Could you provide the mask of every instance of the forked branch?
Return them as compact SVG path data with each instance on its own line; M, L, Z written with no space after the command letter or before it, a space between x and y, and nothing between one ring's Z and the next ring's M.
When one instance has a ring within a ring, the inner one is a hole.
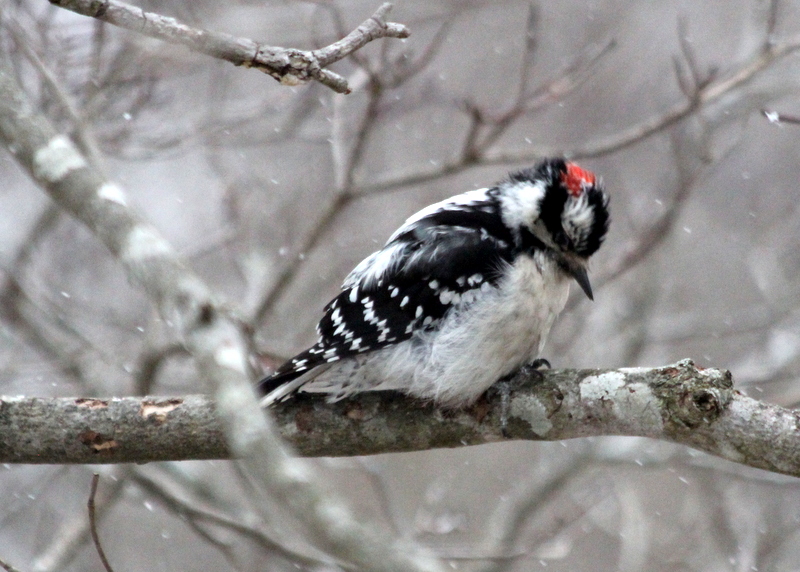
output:
M183 45L195 51L231 62L235 65L255 68L271 76L285 85L296 85L313 79L340 93L349 93L350 89L345 78L324 68L329 65L346 57L374 40L385 37L406 38L411 33L404 25L384 20L393 6L389 3L383 3L373 15L342 39L325 47L310 51L266 45L247 38L236 37L225 33L190 27L174 18L151 12L146 12L140 8L117 0L49 0L52 4L141 34L171 43Z

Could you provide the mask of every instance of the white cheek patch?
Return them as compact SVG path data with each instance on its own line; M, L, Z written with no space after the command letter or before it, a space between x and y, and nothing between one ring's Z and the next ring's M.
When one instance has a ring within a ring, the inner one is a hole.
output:
M544 181L538 181L534 183L527 182L510 185L504 189L506 194L503 198L501 212L504 223L511 228L531 228L534 222L539 218L541 201L545 194L546 190Z
M562 215L562 226L573 243L578 248L584 244L591 232L595 217L594 207L589 205L587 195L584 193L577 198L571 197L566 202Z
M567 224L572 224L578 226L585 226L591 224L594 214L593 206L589 206L587 195L584 193L577 198L570 196L565 204L562 215L562 223Z

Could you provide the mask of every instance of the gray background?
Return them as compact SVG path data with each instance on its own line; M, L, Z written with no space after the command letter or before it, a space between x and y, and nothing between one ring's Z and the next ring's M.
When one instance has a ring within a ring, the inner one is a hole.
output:
M523 2L398 1L389 19L409 25L410 39L377 41L360 52L360 60L332 66L351 81L355 93L342 97L319 85L284 87L262 74L93 22L39 2L2 2L3 41L35 103L66 132L77 128L19 45L32 46L78 110L82 129L96 139L104 169L215 290L254 325L263 368L309 345L321 311L351 267L379 246L406 217L428 203L497 181L510 170L533 163L543 148L574 155L664 115L693 96L691 71L718 86L755 62L768 36L769 2L541 2L536 11L535 50L528 58L527 91L538 94L535 107L516 116L473 165L459 163L473 108L490 122L514 108L520 88L529 6ZM790 54L697 108L690 116L619 148L578 159L602 178L611 196L612 225L606 243L592 261L595 303L576 289L545 350L555 368L661 365L691 356L698 364L731 369L740 392L791 408L800 402L800 193L800 126L767 121L760 109L800 114L798 58ZM358 515L429 546L458 569L480 569L488 563L515 570L797 570L799 559L800 488L796 480L734 465L675 445L634 438L596 438L557 443L514 443L447 451L315 462L331 486L351 501ZM142 356L171 343L170 331L95 238L66 215L45 219L49 202L4 151L0 155L0 305L0 393L14 395L134 395ZM226 529L179 517L163 491L176 491L184 502L240 517L250 499L228 462L102 468L101 490L114 491L100 528L106 551L117 570L292 570L292 563ZM90 467L11 467L0 470L0 557L22 569L100 570L93 547L69 537L84 522ZM349 31L373 12L378 3L152 2L137 5L203 27L284 46L310 48L336 40L335 14ZM179 354L167 359L147 389L166 396L202 392L190 360ZM778 3L773 42L795 42L800 29L796 1ZM276 513L273 536L304 551L302 530ZM494 525L514 523L514 540L499 553L489 538ZM256 311L286 272L291 279L263 317ZM392 81L410 61L418 73ZM613 47L589 65L591 58L613 40ZM407 176L423 173L426 180L404 184ZM520 161L497 160L510 152Z

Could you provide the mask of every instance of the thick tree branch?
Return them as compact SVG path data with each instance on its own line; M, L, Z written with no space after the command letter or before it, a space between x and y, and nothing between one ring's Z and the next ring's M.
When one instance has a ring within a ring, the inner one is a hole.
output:
M344 38L326 47L310 51L264 45L247 38L239 38L228 34L191 27L173 18L150 12L146 12L135 6L116 0L49 0L53 5L170 43L183 45L193 50L239 65L260 70L286 85L296 85L313 79L340 93L351 92L344 77L323 68L346 57L373 40L386 37L405 38L410 35L405 25L384 21L393 5L385 3L369 18Z
M754 400L734 391L729 371L698 368L688 359L674 365L657 368L628 368L616 370L561 370L519 375L519 387L511 395L510 418L506 437L500 432L500 397L492 397L465 411L445 412L394 392L370 392L335 404L326 404L323 395L305 395L278 405L274 410L279 430L302 456L350 456L468 446L507 440L555 441L580 437L618 435L650 437L682 444L735 462L800 477L800 413ZM224 437L211 400L203 395L178 398L132 398L96 399L5 397L0 402L0 463L110 463L219 458L228 458Z

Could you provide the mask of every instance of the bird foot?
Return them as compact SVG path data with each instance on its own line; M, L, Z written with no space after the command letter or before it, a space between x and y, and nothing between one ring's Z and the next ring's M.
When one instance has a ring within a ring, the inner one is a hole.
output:
M508 420L510 409L510 396L512 391L519 388L526 378L536 376L543 379L542 369L551 369L551 365L547 359L541 358L537 358L531 362L522 366L520 369L507 375L500 379L491 386L488 391L491 395L495 393L500 395L500 427L501 433L505 438L509 438L508 427Z

